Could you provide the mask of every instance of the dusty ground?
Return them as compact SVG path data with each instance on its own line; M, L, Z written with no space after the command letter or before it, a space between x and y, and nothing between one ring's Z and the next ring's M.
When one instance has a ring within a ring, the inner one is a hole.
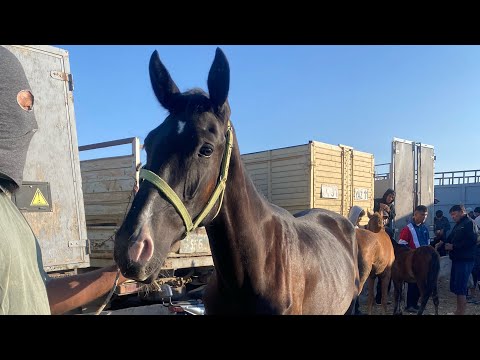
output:
M449 279L441 279L438 284L439 286L439 315L445 315L448 313L453 313L456 308L456 296L449 291ZM480 315L480 304L478 305L467 303L466 315ZM434 306L432 300L430 298L425 309L424 315L434 315ZM392 304L387 305L387 315L393 314L393 289L392 285L389 301L390 300ZM365 313L367 313L367 308L366 304L367 300L366 296L361 296L360 301L360 310ZM372 312L372 315L382 315L383 313L382 307L374 304ZM406 297L406 287L405 285L404 294L404 300ZM404 315L414 315L407 312L403 312ZM480 299L479 293L477 290L477 299ZM401 308L405 308L403 304Z

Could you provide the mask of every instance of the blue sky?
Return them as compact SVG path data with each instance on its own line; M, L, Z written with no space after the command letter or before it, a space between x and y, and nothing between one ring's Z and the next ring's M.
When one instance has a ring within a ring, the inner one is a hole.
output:
M377 164L390 161L390 144L394 137L434 145L436 157L435 171L467 170L480 168L477 149L480 136L480 46L318 46L220 45L229 60L231 72L229 99L241 153L246 153L302 144L312 140L333 144L346 144L358 150L373 153ZM215 45L176 46L154 45L145 46L75 45L54 45L69 51L71 70L75 83L74 100L79 145L137 136L143 141L147 134L165 118L166 112L158 103L151 88L148 72L148 61L155 48L181 91L196 87L206 88L207 77L215 52ZM106 154L98 151L81 154L82 159ZM116 151L127 153L128 147Z

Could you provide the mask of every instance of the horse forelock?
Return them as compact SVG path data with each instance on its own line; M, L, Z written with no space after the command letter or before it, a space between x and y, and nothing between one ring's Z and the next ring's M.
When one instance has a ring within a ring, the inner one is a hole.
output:
M192 88L180 94L177 94L172 101L170 109L168 109L170 113L166 120L170 118L176 118L178 115L183 114L189 119L193 119L192 115L208 112L213 113L222 118L228 118L230 115L230 108L227 100L220 108L215 111L215 107L208 94L202 88Z
M376 213L372 214L369 220L367 225L367 229L373 232L378 232L384 229L383 220L382 215L378 212L374 212Z

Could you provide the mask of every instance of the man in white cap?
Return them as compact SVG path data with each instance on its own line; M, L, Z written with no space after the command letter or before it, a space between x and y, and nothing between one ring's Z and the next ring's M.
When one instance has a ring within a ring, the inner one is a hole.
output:
M474 212L472 208L471 207L467 207L466 210L467 215L471 218L470 219L474 220L475 218Z

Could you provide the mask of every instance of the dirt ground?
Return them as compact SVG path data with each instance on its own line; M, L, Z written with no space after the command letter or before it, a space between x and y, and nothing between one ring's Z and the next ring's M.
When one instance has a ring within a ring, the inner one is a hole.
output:
M448 313L453 313L456 308L456 296L449 291L449 279L440 279L438 284L439 306L439 315L445 315ZM480 315L480 304L478 305L467 303L466 311L466 315ZM430 297L424 312L424 315L434 315L434 306ZM360 298L360 309L363 313L367 314L367 297L362 295ZM392 303L391 305L387 305L387 315L393 314L393 285L392 286L389 299ZM383 315L382 307L374 303L372 315ZM403 315L415 315L407 312L403 311ZM404 294L404 300L406 297L406 287L405 285L403 296ZM477 290L477 299L480 299L479 293ZM404 304L402 304L402 309L404 308Z

